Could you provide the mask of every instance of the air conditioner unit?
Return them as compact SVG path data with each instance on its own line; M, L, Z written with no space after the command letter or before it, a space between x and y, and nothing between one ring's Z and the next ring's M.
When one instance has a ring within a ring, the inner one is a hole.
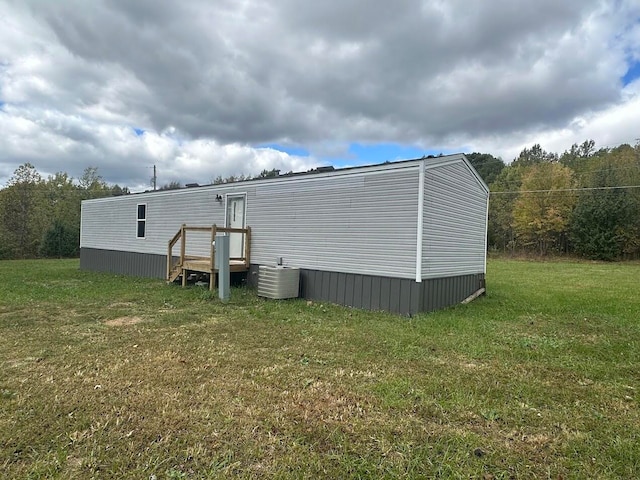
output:
M299 269L279 266L274 267L261 265L259 266L258 289L258 296L275 299L296 298L299 294Z

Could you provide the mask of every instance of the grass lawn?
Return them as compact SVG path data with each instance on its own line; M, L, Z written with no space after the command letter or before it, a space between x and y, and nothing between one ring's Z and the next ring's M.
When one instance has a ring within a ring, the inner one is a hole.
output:
M302 301L265 301L249 290L235 289L230 304L222 304L202 287L183 289L159 281L80 272L77 261L0 261L0 478L121 478L160 479L236 477L347 478L637 478L640 474L640 264L617 264L491 260L487 277L488 295L468 305L409 318Z

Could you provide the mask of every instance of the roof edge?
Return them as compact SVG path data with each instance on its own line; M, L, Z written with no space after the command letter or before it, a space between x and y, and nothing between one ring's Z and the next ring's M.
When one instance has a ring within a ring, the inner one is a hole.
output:
M336 168L330 171L316 170L284 174L276 177L256 178L235 182L203 185L177 189L138 192L127 195L83 200L83 202L96 202L113 201L119 198L144 197L160 195L182 194L187 192L228 187L240 187L248 185L264 184L301 179L322 178L345 175L407 168L426 162L437 160L441 161L446 160L454 161L462 159L488 193L488 188L462 153L446 155L436 156L424 156L420 158L391 161L387 161L380 163Z

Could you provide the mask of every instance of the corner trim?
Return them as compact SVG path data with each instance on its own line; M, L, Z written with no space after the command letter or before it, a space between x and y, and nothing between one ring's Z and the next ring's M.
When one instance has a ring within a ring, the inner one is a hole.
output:
M484 246L484 272L485 276L487 272L488 238L488 223L489 209L490 195L487 191L486 198L486 205L485 220L484 218L485 223Z
M419 164L419 181L417 227L416 250L416 257L415 280L417 283L421 283L422 281L423 234L424 222L424 209L425 179L425 160L422 160Z

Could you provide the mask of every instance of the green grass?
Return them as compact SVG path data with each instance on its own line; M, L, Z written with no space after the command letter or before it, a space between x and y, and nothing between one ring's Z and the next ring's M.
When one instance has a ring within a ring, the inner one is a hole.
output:
M637 478L640 472L640 417L638 406L640 383L640 265L492 260L489 265L487 296L463 307L407 318L303 301L265 301L246 289L234 289L230 303L224 305L201 288L182 289L159 281L80 272L77 261L0 261L0 476L6 478L155 478L160 479L237 477L316 478Z

